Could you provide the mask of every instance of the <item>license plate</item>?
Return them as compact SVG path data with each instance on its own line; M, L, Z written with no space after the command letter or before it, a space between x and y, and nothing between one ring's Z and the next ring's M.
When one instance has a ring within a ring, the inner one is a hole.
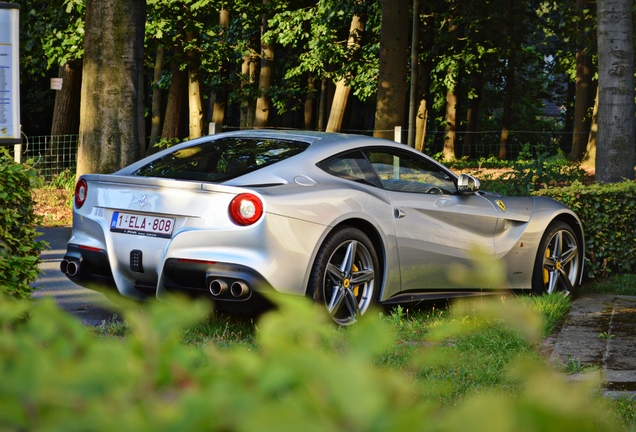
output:
M170 238L173 232L175 219L173 218L159 217L146 215L134 214L119 212L114 212L111 220L110 231L128 234L156 237Z

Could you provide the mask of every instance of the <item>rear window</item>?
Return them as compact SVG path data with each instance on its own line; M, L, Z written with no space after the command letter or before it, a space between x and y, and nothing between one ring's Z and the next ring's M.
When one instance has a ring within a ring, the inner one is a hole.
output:
M264 139L229 137L199 144L177 150L155 160L133 172L132 176L154 177L215 182L223 182L257 170L273 164L298 154L305 150L309 144L301 142L275 139Z

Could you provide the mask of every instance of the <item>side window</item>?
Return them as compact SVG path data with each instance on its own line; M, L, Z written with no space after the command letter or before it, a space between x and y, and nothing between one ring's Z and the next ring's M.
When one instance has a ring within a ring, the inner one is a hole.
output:
M369 162L362 152L356 151L357 152L346 153L326 160L318 164L318 167L322 169L328 173L341 178L371 185L377 187L383 187Z
M387 150L385 151L370 151L365 154L371 163L385 189L394 191L416 193L443 194L452 194L456 192L456 187L452 177L440 168L427 160L405 152Z

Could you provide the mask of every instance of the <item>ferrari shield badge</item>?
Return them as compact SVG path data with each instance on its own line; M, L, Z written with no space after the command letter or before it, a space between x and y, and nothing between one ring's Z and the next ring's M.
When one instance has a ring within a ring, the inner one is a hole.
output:
M506 207L502 200L496 200L496 203L500 208L504 213L506 211Z

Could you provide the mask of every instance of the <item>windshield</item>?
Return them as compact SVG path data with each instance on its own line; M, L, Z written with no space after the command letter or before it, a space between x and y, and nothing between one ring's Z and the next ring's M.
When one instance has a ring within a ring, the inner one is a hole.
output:
M263 168L298 154L305 150L309 144L302 142L273 139L265 139L230 137L207 142L180 149L156 159L133 172L132 176L154 177L215 182L220 183Z

